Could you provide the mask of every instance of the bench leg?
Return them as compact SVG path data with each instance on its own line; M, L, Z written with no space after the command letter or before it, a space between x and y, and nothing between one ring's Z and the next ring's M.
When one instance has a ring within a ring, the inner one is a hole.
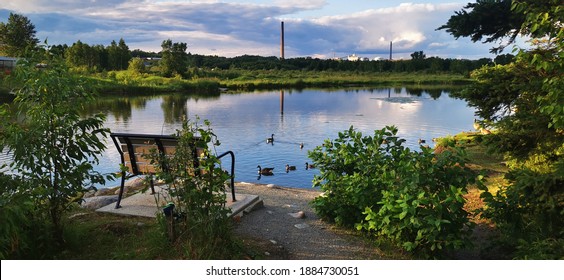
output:
M154 181L152 175L150 179L150 182L151 192L152 190L151 194L153 195L155 194L154 183Z
M120 193L119 191L118 199L116 204L115 209L121 208L120 203L123 195L125 180L125 176L126 176L125 172L122 172L120 188Z

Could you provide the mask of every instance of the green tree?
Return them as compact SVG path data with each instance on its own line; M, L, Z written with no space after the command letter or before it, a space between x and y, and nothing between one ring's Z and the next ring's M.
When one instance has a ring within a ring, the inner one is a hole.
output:
M104 116L100 114L87 118L81 118L80 114L84 104L93 100L93 95L84 88L84 83L72 76L62 60L55 57L49 57L45 60L26 59L17 69L14 76L20 86L13 89L15 96L16 116L12 115L6 104L0 108L3 125L0 147L9 149L14 157L10 166L25 184L16 192L30 195L38 215L45 221L51 221L51 234L56 246L63 245L63 213L67 211L87 183L104 183L105 177L92 169L105 147L103 140L110 131L103 128ZM40 61L46 67L36 67Z
M119 70L124 70L128 68L128 65L131 58L131 53L128 47L123 38L120 38L120 39L118 43L119 55L118 64Z
M504 232L513 239L512 244L518 244L516 256L524 258L561 258L564 253L564 191L564 108L564 31L562 27L564 11L559 0L538 1L480 1L476 4L471 12L458 12L449 21L447 31L456 36L469 36L478 40L488 34L488 41L509 36L512 41L518 33L530 36L532 49L518 49L514 61L508 64L482 67L471 75L478 81L461 94L477 111L477 115L483 120L483 124L497 129L485 138L488 145L494 150L505 154L509 159L512 168L506 177L510 184L495 193L485 192L483 196L488 204L486 215L493 219ZM488 5L503 6L504 11L496 21L486 20L496 8L485 9ZM466 21L469 14L484 21Z
M107 48L108 56L108 70L117 70L119 66L119 49L114 39Z
M52 46L50 50L53 55L59 56L63 58L65 57L66 50L69 48L68 45L64 44L63 45L59 44L60 45L56 45Z
M81 69L89 71L94 70L100 67L100 57L97 48L81 42L80 40L79 40L70 47L66 49L65 56L66 61L69 66L74 68Z
M146 68L143 59L137 57L132 59L129 62L128 71L138 74L147 72L146 71Z
M498 55L495 57L493 62L496 64L501 65L505 65L510 63L514 61L515 55L511 54L501 54L503 55Z
M164 76L171 76L175 74L183 75L187 70L188 62L188 56L186 52L187 47L187 43L174 43L169 39L163 41L161 45L162 49L161 53L162 57L160 64L161 70Z
M36 32L34 26L27 17L18 14L10 13L7 23L0 23L0 55L15 57L25 57L27 51L33 51L38 45L39 41L35 36Z
M496 42L509 37L508 43L492 49L492 52L502 51L504 47L514 42L520 31L525 18L522 13L514 13L511 8L512 0L477 0L476 3L468 3L463 10L455 12L455 15L451 16L447 23L438 28L437 30L445 30L456 38L465 37L470 37L473 42L482 41L486 43Z
M107 48L108 54L108 64L109 70L124 70L128 68L129 61L131 58L131 52L122 37L117 44L114 40Z
M418 51L411 54L412 61L413 60L423 60L427 57L426 56L423 51Z

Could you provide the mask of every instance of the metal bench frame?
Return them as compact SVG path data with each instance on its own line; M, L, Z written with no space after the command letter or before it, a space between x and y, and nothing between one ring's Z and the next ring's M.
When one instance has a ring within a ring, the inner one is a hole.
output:
M111 133L110 135L120 155L121 163L125 168L127 162L129 162L131 166L130 175L128 175L125 169L121 171L121 180L120 189L115 209L121 208L120 203L123 195L125 180L140 175L149 175L153 173L144 171L139 167L136 150L134 145L151 147L152 148L156 147L159 152L164 155L171 154L166 151L164 143L162 142L172 143L177 147L178 137L171 135L139 134L119 133ZM231 163L230 184L232 195L232 201L236 202L234 181L235 163L235 156L232 151L228 151L218 156L219 159L227 155L231 155ZM152 194L155 193L153 180L151 177L150 184ZM136 142L142 141L147 144L133 144L134 140ZM126 161L126 152L130 156ZM195 157L196 159L196 149L194 149ZM122 148L126 145L126 151ZM197 161L195 163L197 166Z

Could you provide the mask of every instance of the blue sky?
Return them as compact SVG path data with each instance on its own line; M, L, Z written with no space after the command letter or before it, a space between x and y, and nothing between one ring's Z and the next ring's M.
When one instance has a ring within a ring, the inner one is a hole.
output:
M372 0L314 0L310 1L296 0L236 0L228 1L202 0L198 1L176 0L4 0L0 3L0 21L6 22L11 11L27 16L36 27L38 40L48 40L49 44L71 44L80 39L83 43L108 45L113 40L123 38L130 48L151 51L159 51L162 40L170 39L175 42L187 42L189 52L200 54L232 57L246 54L268 56L279 56L280 22L285 21L285 57L302 57L306 56L323 58L338 57L354 54L365 57L388 57L389 43L393 40L394 58L409 58L411 53L422 50L428 56L474 59L493 56L487 51L493 46L472 42L464 38L457 40L445 32L434 30L446 22L455 11L459 10L469 1L445 0L410 1Z

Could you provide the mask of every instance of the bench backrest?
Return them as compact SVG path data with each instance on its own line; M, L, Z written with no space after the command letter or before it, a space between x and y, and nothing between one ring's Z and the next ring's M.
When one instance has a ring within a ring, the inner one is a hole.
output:
M110 135L120 154L122 163L132 174L137 175L153 174L157 171L155 165L151 163L147 156L155 149L165 156L170 156L175 153L178 142L177 137L170 135L134 134L120 133L111 133ZM197 166L199 157L203 155L205 149L195 148L194 151L195 166Z

